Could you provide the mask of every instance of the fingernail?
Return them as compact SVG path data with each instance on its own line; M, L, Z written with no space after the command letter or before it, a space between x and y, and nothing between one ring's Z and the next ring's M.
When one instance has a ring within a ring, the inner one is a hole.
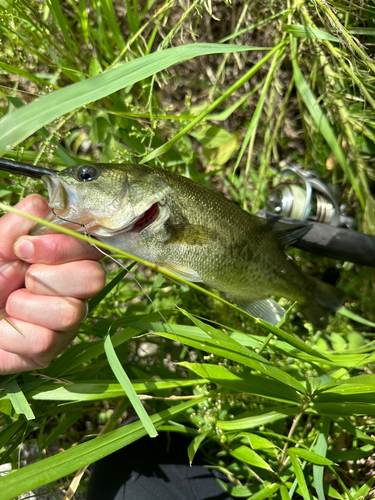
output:
M13 250L15 254L18 258L23 260L27 260L32 258L34 254L34 247L31 241L25 238L20 237L15 243L13 247Z

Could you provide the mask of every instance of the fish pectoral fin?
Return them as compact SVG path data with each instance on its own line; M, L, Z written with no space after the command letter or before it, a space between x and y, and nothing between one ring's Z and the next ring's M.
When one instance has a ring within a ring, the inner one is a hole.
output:
M284 308L278 304L275 300L271 299L263 299L261 300L246 301L242 300L235 300L239 307L248 313L252 316L256 318L260 318L269 323L275 325L279 322L286 312Z
M201 282L203 281L200 277L198 273L194 270L188 267L172 264L161 263L160 266L161 267L168 271L185 280L192 282Z
M210 240L213 235L213 231L202 226L198 225L193 225L186 223L188 224L183 224L169 225L168 230L170 235L166 243L170 244L193 245L200 245Z

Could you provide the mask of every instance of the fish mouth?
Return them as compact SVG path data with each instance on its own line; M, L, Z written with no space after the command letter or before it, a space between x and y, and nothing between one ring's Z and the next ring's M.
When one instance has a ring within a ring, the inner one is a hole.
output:
M51 176L43 175L42 180L48 190L49 198L49 204L51 208L62 209L67 209L71 203L72 204L77 201L73 191L65 189L57 175L55 176Z
M142 216L138 219L130 230L131 231L137 233L141 232L143 230L149 226L154 222L156 221L159 215L159 203L154 203L151 207L144 212Z
M50 221L68 227L70 223L75 231L79 232L83 231L83 225L93 236L100 237L109 237L122 232L131 233L139 233L149 227L161 217L164 218L165 210L162 203L160 204L158 200L143 212L136 214L133 209L124 218L128 221L124 224L118 214L106 214L94 213L89 210L80 209L79 204L79 196L75 188L67 184L57 176L43 176L42 179L48 190L49 196L49 205L53 210ZM81 224L82 228L73 227L77 223Z

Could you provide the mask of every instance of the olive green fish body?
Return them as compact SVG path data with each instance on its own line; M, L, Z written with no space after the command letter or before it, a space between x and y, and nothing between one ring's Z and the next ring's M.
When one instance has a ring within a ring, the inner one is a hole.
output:
M327 320L327 311L333 311L341 305L344 295L336 289L307 277L285 254L282 247L283 238L288 230L282 227L271 228L266 221L248 213L221 195L189 179L165 170L142 165L88 165L69 168L52 177L43 178L49 190L50 203L58 217L50 216L49 220L59 224L70 225L59 218L84 224L89 232L99 239L141 258L159 265L190 281L202 282L227 294L244 309L275 324L283 314L283 310L276 302L269 300L270 296L284 297L301 303L303 312L318 326L323 326ZM40 234L50 231L39 227L35 233Z

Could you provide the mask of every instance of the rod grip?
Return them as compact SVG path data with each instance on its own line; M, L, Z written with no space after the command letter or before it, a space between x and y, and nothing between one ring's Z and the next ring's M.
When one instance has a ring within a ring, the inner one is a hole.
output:
M306 225L307 232L290 246L328 257L367 266L375 267L375 236L368 235L349 229L339 227L335 227L328 224L318 223L307 221L302 221L278 216L272 213L263 210L257 213L268 219L275 220L292 225Z

